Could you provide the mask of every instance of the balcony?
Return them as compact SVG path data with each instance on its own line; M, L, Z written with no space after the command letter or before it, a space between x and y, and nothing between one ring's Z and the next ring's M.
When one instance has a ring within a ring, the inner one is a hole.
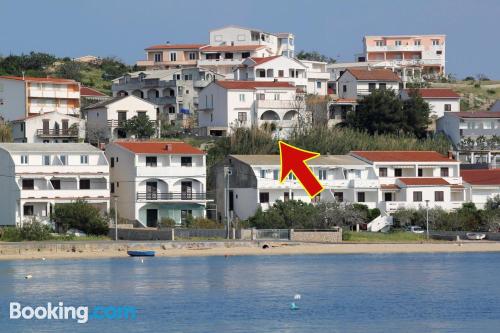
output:
M497 135L498 136L500 132L500 127L496 129L460 129L460 136L463 137L473 137L484 136L488 137L490 136ZM500 112L499 114L499 119L500 117Z
M207 201L207 192L198 192L194 193L186 192L137 192L137 200L146 201Z
M29 88L28 92L28 96L30 97L41 98L48 98L69 99L79 99L80 95L79 91L76 91L64 89L45 89Z
M230 66L239 65L244 60L242 59L201 59L199 60L198 61L198 66L224 66L222 65Z
M291 100L257 100L256 103L257 108L266 109L295 109L298 107L304 107L305 103L301 101Z
M166 97L150 98L146 98L146 100L147 100L154 104L159 105L163 105L176 104L176 97L174 96L168 96Z
M113 120L107 120L107 127L113 127L118 128L123 127L126 121L131 119L121 120L111 119ZM149 120L152 125L155 126L157 125L157 121L155 120Z
M213 81L207 80L196 80L193 82L193 86L196 88L203 88L205 87Z
M379 203L381 210L388 212L394 212L400 209L417 209L421 208L426 209L426 202L416 202L394 201L383 201ZM458 209L462 207L462 201L445 201L441 202L429 202L429 208L435 208L439 207L445 210L449 210Z
M85 199L108 199L110 195L109 189L91 189L87 190L71 189L62 190L48 189L44 189L40 190L20 190L20 198L23 199L71 199L73 200L78 198Z
M318 72L313 70L307 72L308 79L328 80L330 80L330 73L326 72Z
M72 128L68 129L37 129L35 134L39 137L44 138L77 138L79 134L79 132L78 128Z
M414 52L423 51L424 48L423 45L385 45L383 46L367 46L367 52L398 52L407 51Z
M380 184L378 179L351 179L350 182L350 187L357 188L379 188Z
M173 61L159 61L159 62L151 60L140 60L138 61L137 62L137 66L144 67L158 67L169 66L190 65L196 65L196 60Z

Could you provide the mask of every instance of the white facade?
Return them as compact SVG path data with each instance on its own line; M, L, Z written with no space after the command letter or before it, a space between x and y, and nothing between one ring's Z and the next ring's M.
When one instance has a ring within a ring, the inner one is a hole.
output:
M0 116L4 119L10 121L24 118L34 114L39 114L56 111L66 114L73 115L78 115L80 106L80 85L77 81L63 79L22 77L0 76Z
M95 104L83 109L84 114L87 120L87 137L90 142L108 142L120 138L125 138L130 137L122 128L123 122L141 114L148 116L150 121L157 127L157 114L156 105L132 95L130 96L118 96L108 100Z
M420 89L420 94L424 101L428 103L431 111L430 117L439 118L443 116L447 112L460 112L460 96L452 92L448 92L449 89ZM410 91L406 89L400 91L400 97L404 100L409 98ZM446 91L440 95L439 91ZM432 91L436 91L435 93Z
M304 60L300 60L306 67L306 75L308 81L306 91L308 94L323 95L327 95L328 83L330 76L326 67L327 63L325 62Z
M172 218L179 224L184 223L188 215L195 217L204 217L207 200L206 195L206 164L204 152L181 142L121 142L117 141L106 146L106 154L110 163L111 188L112 196L116 197L117 208L119 216L130 221L137 221L144 226L156 227L163 218Z
M294 86L286 82L227 81L218 81L211 84L200 92L200 106L198 118L199 126L203 135L224 135L229 133L232 127L247 127L256 126L260 127L264 124L276 124L277 135L284 134L296 125L299 117L304 114L305 104Z
M2 225L21 225L26 221L34 218L39 221L48 221L55 205L61 203L67 203L80 199L84 200L97 207L104 213L109 211L109 168L107 160L102 151L90 145L81 143L32 143L1 143L0 148L0 168L5 176L0 178L0 186L6 194L0 202L0 213Z
M475 204L478 209L484 209L485 205L489 199L492 199L500 195L500 169L469 169L460 171L463 178L465 187L466 187L467 201Z
M51 112L29 117L11 122L13 137L13 142L38 143L56 143L77 142L85 137L84 121L77 117L57 112Z
M340 77L337 84L338 88L338 96L343 99L357 99L370 94L374 89L388 89L393 90L397 95L399 91L399 78L390 79L378 78L374 75L373 79L359 78L353 75L354 70L346 70ZM366 72L370 72L370 70L366 70ZM376 72L380 70L372 70Z

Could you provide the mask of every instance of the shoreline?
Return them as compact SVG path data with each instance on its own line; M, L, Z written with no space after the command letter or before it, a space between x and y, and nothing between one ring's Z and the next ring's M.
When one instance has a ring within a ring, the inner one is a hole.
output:
M74 242L48 243L44 244L39 242L9 243L0 243L0 261L11 260L71 259L87 259L124 258L129 257L126 250L133 249L150 249L156 251L157 257L245 256L274 255L305 255L328 254L386 254L409 253L453 253L476 252L500 252L500 242L484 241L441 242L417 243L338 243L333 244L317 243L304 243L269 241L248 241L244 242L226 241L189 242ZM264 245L269 247L263 250Z

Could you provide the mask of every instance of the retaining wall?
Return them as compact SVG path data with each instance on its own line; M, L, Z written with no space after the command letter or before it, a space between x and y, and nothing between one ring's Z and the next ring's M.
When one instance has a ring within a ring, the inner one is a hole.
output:
M338 243L342 242L342 229L340 228L337 230L298 230L290 229L290 241L306 242L310 242L333 243Z

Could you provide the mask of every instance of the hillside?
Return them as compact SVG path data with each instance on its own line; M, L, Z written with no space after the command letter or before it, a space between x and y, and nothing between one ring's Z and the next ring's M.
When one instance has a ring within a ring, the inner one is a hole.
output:
M465 81L458 81L451 83L432 83L431 86L435 88L451 88L462 96L461 106L461 110L465 111L470 110L487 110L496 99L500 99L500 81L476 81L469 80Z
M82 85L94 88L104 93L111 94L111 80L121 76L128 72L137 69L123 63L119 59L110 57L103 58L97 63L84 63L72 61L70 58L59 58L53 55L42 53L31 52L30 54L12 55L5 57L0 57L0 75L7 75L22 76L23 74L27 76L42 77L50 76L78 80Z

